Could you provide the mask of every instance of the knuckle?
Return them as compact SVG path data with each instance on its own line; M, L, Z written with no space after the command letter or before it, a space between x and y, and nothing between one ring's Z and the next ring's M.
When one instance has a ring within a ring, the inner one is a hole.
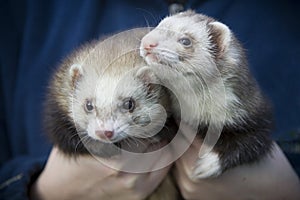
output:
M190 199L192 198L192 194L196 193L195 192L195 188L192 182L186 182L180 185L179 186L180 191L182 195L184 198L185 199Z
M125 180L123 182L124 189L125 188L129 190L133 190L134 189L136 184L136 180L132 178Z
M194 192L194 190L192 190L189 188L183 188L185 189L181 189L181 193L185 200L186 199L192 199Z

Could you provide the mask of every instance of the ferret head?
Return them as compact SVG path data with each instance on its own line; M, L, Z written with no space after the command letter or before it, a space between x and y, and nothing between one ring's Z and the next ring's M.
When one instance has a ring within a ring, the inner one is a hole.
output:
M225 56L233 50L230 48L233 37L231 31L227 26L211 18L201 14L197 14L192 11L188 11L164 18L153 30L143 37L140 47L140 55L145 59L148 64L160 63L171 67L180 72L194 72L196 67L198 71L202 69L204 73L212 64L217 61L215 60L229 57L233 63L235 55Z
M164 125L167 115L165 108L161 106L163 102L161 87L156 84L152 84L155 79L155 75L149 70L145 68L128 70L122 70L116 67L117 70L109 70L101 73L94 68L77 65L73 65L70 70L71 81L74 81L74 92L70 99L70 116L74 121L79 135L81 135L83 140L92 138L96 140L108 143L115 143L127 138L134 138L132 137L152 139L156 135Z

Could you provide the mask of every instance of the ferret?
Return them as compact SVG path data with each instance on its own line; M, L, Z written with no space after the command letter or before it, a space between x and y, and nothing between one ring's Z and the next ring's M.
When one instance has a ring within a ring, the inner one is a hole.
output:
M270 154L273 143L270 134L272 126L272 110L270 104L261 91L257 83L249 71L246 56L242 46L228 26L210 17L189 10L165 18L152 30L142 38L140 46L140 54L150 66L160 67L159 73L155 74L161 79L168 81L176 89L179 96L171 95L173 100L180 97L184 108L180 109L177 104L172 106L172 114L177 118L192 126L196 124L197 136L211 145L212 150L199 155L194 170L193 178L202 178L217 177L225 171L236 166L253 163ZM169 75L169 71L176 72L174 76Z
M161 86L148 82L153 79L145 66L144 60L140 57L138 52L140 40L149 30L147 27L119 33L104 40L92 42L83 46L66 58L54 73L51 80L45 104L45 128L50 139L66 156L75 156L89 154L107 158L120 154L120 149L124 147L134 152L139 146L138 144L155 143L168 139L173 133L171 127L166 127L165 123L169 115L168 110L168 97ZM163 199L177 199L178 193L169 175L148 199L154 200ZM148 136L153 131L158 134Z
M113 155L112 149L108 148L112 143L116 144L130 135L125 134L130 125L139 124L145 125L149 119L143 109L150 108L154 103L163 103L163 96L159 95L158 87L153 87L152 90L147 90L146 81L143 82L143 75L137 75L137 68L145 65L139 57L135 56L139 38L144 35L143 30L137 30L134 37L125 32L119 35L113 36L103 41L95 42L85 45L65 59L54 74L50 84L47 100L45 107L45 124L51 140L66 154L73 154L88 153L87 149L98 156ZM126 40L122 41L127 36Z

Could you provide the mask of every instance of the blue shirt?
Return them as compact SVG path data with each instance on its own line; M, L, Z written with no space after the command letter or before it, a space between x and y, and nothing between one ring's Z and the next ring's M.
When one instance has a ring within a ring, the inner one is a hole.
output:
M131 28L146 26L156 26L159 21L168 14L168 6L165 0L148 0L144 1L132 0L94 0L84 1L50 0L44 1L28 0L26 1L2 1L0 8L1 21L0 44L0 134L0 198L15 199L26 198L26 186L42 169L51 147L44 134L42 127L42 107L48 82L53 71L60 61L73 50L88 41L99 38L104 35L116 33ZM273 103L276 125L273 135L275 139L288 139L295 135L299 137L300 127L300 69L299 65L300 45L300 6L299 1L277 1L273 2L261 1L236 1L224 0L198 1L190 0L185 7L213 17L228 25L247 50L251 70L262 88ZM299 155L292 159L295 168L299 166Z

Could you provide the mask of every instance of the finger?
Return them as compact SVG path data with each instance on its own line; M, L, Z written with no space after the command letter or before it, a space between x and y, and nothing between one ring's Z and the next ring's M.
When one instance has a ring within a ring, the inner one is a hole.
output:
M153 158L155 158L151 169L154 170L160 169L165 167L173 163L174 162L173 155L171 151L171 148L163 148L159 151L155 152L155 154L153 155L157 156Z
M198 138L196 138L191 145L187 150L178 160L179 161L181 161L184 165L188 165L193 166L195 162L199 157L198 156L199 150L202 144L200 139Z
M137 185L138 188L146 191L150 193L151 192L157 187L166 176L170 169L172 165L172 162L168 162L168 163L162 161L171 160L172 156L172 155L170 151L163 151L161 155L159 156L154 164L152 169L155 170L145 175L145 179L143 183ZM140 178L138 182L143 181L143 178ZM162 169L162 164L164 164ZM157 171L156 169L160 168Z
M142 177L139 178L136 185L136 189L145 193L148 194L152 193L159 185L166 176L168 173L171 167L171 165L167 166L166 167L156 171L151 172Z
M182 158L180 158L180 159L176 161L175 168L175 170L176 172L181 174L187 177L190 177L192 173L191 170L192 172L192 167L190 166L193 166L189 164L191 163Z
M142 172L150 172L155 171L159 169L163 168L171 164L172 162L172 154L170 150L166 148L156 151L155 151L150 154L145 155L148 159L145 160L143 154L134 155L128 159L127 158L127 162L132 168L133 170L138 164L138 168L135 169L143 169L140 171L133 171L133 173L145 174L149 174L147 173L139 173ZM124 176L129 173L124 172L120 172L119 176ZM141 159L143 159L143 162L141 162Z
M172 155L171 152L167 151L162 151L164 152L160 154L150 163L153 165L148 168L150 169L148 173L135 173L137 174L131 173L121 172L119 173L119 177L123 180L125 185L129 187L136 188L137 190L141 190L147 192L154 190L161 181L165 176L169 170L171 166L171 165L170 161L169 163L163 162L163 160L171 160Z
M199 158L198 155L199 147L201 144L200 140L195 140L191 146L176 162L176 168L188 178L193 180L193 174L195 166L196 163Z
M180 192L184 198L185 199L192 199L192 196L195 192L196 188L193 182L191 182L184 169L182 165L178 167L176 162L176 166L174 169L174 173L175 179L179 189L180 189Z
M91 174L92 173L98 172L98 176L108 176L115 175L119 172L117 170L110 165L111 164L104 159L102 159L97 157L89 156L79 156L81 157L77 157L75 161L77 165L81 166L82 169L86 171L86 169L90 169L88 170Z

